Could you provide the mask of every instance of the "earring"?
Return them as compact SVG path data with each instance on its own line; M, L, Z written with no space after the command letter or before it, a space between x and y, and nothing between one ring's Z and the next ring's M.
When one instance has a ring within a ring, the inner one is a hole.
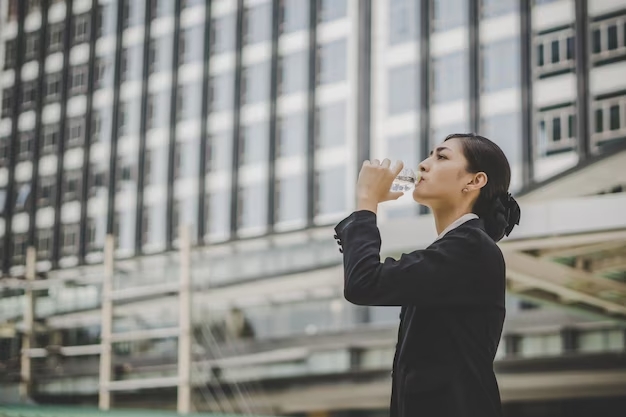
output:
M469 191L468 188L464 188L463 191L464 192L468 192Z

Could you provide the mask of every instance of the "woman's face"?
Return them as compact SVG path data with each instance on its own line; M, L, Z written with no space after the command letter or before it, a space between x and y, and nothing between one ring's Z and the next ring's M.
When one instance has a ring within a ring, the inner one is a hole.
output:
M446 141L436 147L431 153L429 157L420 163L419 168L421 175L421 180L417 183L413 192L413 199L419 203L432 208L441 204L442 202L446 204L453 204L462 198L462 192L466 185L472 181L473 174L466 172L467 161L462 151L462 145L459 139L454 138Z

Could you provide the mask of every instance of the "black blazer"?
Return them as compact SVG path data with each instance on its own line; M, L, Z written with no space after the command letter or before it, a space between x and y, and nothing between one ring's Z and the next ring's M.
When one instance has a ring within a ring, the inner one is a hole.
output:
M381 264L380 255L381 239L374 212L364 210L355 212L335 226L336 237L343 253L345 298L353 304L375 306L401 306L400 323L392 374L391 417L441 416L450 417L493 417L502 415L499 389L493 370L493 362L500 339L505 315L505 262L499 247L486 233L481 219L469 220L451 231L425 249L402 255L398 261L388 257Z

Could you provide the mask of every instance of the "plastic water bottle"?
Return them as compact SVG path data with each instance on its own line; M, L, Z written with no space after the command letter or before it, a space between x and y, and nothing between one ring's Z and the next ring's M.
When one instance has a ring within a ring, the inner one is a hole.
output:
M419 179L419 173L417 176L412 169L408 168L404 168L399 174L393 182L391 187L391 191L395 192L397 191L402 192L406 192L412 190Z

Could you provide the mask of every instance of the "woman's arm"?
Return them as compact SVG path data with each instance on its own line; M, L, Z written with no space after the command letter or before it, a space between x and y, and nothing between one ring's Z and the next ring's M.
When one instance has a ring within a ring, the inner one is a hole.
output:
M335 230L343 251L344 277L344 295L347 300L357 305L380 305L391 306L408 305L427 306L492 305L496 302L495 291L504 284L497 281L504 281L504 263L494 259L489 262L482 262L484 245L479 234L472 229L454 230L425 249L403 254L399 260L388 258L381 263L380 256L381 240L376 221L376 214L366 209L354 213L337 225Z

